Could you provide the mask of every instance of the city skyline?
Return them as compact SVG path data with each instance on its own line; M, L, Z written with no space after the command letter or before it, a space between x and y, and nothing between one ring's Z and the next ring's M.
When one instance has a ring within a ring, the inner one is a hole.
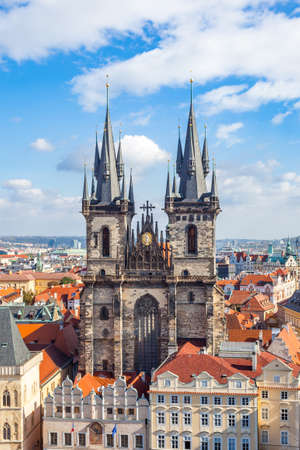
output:
M193 94L201 146L206 122L209 153L215 155L219 193L222 212L217 222L217 238L278 238L289 235L298 235L297 222L300 217L299 201L300 197L299 152L300 67L295 55L300 42L297 32L300 23L298 2L286 2L246 0L217 2L180 2L152 3L151 8L136 1L127 2L126 9L116 0L102 8L101 2L91 2L83 7L80 2L63 0L58 4L46 4L38 0L25 2L0 0L0 83L2 87L1 132L0 222L2 235L64 235L85 234L84 220L79 213L82 188L84 161L90 167L93 159L96 128L101 141L105 114L105 81L108 73L110 85L110 108L115 141L117 146L120 128L127 170L133 168L136 209L148 198L156 205L155 213L163 226L166 222L162 211L168 162L171 170L176 158L178 127L180 122L182 142L185 138L189 104L189 77L194 79ZM60 17L54 25L53 17ZM123 13L115 15L117 9Z

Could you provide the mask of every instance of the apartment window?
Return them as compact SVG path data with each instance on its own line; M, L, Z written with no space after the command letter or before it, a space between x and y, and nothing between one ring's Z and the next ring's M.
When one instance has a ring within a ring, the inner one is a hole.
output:
M228 450L236 450L236 439L234 438L228 438Z
M191 425L191 413L185 412L183 417L184 425Z
M214 405L221 405L222 403L222 398L220 397L214 397Z
M165 435L158 435L158 448L165 448Z
M208 414L206 413L202 413L201 416L201 425L204 426L208 426Z
M124 413L124 409L122 408L117 408L117 412L119 415L123 415Z
M268 443L269 441L269 432L267 430L263 430L261 434L261 439L262 443Z
M242 382L238 380L238 381L235 382L235 387L239 389L242 387Z
M64 433L64 445L67 446L72 446L72 434L70 433Z
M202 438L201 436L200 449L201 450L207 450L209 449L208 445L209 445L208 441L208 437L204 436Z
M178 435L172 435L171 438L171 448L174 449L178 449L179 447L179 440Z
M58 441L58 436L57 432L51 432L50 435L50 445L57 445Z
M280 415L281 419L281 421L287 421L288 419L288 409L281 409Z
M236 398L234 397L228 397L228 405L235 405L236 403Z
M86 445L86 434L84 433L78 433L78 445L81 447L85 447Z
M107 414L109 415L113 414L113 408L109 407L108 409L107 407Z
M215 437L213 443L214 441L213 446L213 450L222 450L222 439L219 437Z
M241 402L242 406L249 406L249 404L250 402L248 397L242 397Z
M80 407L76 406L74 408L74 412L75 414L79 414L80 412Z
M62 406L57 406L56 409L57 414L58 413L62 413Z
M191 404L191 397L189 395L185 395L184 398L184 404Z
M172 395L171 398L171 403L174 404L178 404L178 396L176 395Z
M280 383L280 376L279 375L275 375L274 378L274 383Z
M165 403L165 396L160 394L157 396L157 402L160 403Z
M229 414L228 417L228 426L231 427L235 427L235 415L233 414Z
M171 383L169 379L166 379L164 383L165 387L170 387Z
M65 413L71 413L71 407L70 406L66 406L65 409Z
M269 394L268 391L264 390L262 391L261 392L261 397L265 399L268 399L269 398Z
M172 412L171 415L171 424L173 425L177 425L178 423L178 413L176 412Z
M107 434L106 437L106 446L109 447L114 447L114 438L113 434Z
M242 438L241 449L242 450L250 450L250 442L248 438Z
M281 431L281 440L280 440L282 445L288 445L288 432L286 431Z
M261 418L265 420L268 420L269 418L269 412L268 408L262 408L261 411Z
M201 383L202 388L203 387L207 387L208 385L208 381L206 380L202 380Z
M281 391L281 400L287 400L288 398L288 392L286 391Z
M157 423L160 424L165 424L165 413L160 411L160 412L157 413Z
M242 427L247 428L249 427L249 415L242 415Z
M143 448L143 435L136 435L135 438L135 447L138 448Z
M184 436L183 439L183 448L189 450L192 448L191 445L191 437L189 436Z
M128 435L123 435L123 433L120 437L121 448L128 448Z
M134 415L135 414L135 410L133 408L129 408L128 411L128 415Z
M207 405L208 403L208 397L206 396L201 396L201 404L203 405Z
M220 427L222 424L222 418L221 414L214 414L214 426L216 427Z

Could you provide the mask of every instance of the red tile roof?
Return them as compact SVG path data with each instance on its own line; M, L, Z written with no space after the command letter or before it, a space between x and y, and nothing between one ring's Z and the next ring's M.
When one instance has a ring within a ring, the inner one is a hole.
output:
M72 362L73 360L56 348L54 344L53 344L42 350L43 355L43 359L40 365L40 383L41 385L48 381L51 378L58 372Z
M27 346L31 347L30 346L31 343L38 344L41 346L45 347L54 342L60 327L59 323L41 323L37 324L25 323L17 323L18 328L23 339Z
M270 274L249 274L242 278L241 282L241 286L248 286L249 284L258 285L260 286L266 284L273 284L273 280Z
M242 306L241 311L251 311L256 312L269 311L273 311L274 309L274 304L272 303L267 295L259 293L258 293L251 297L248 302Z
M263 346L268 345L269 345L272 339L272 330L270 329L259 330L257 329L245 329L241 330L235 329L229 329L228 332L228 340L232 342L253 342L258 341L261 335L262 337L263 342Z
M229 303L232 305L242 305L246 303L251 297L255 295L255 293L248 291L246 291L234 290L229 300Z

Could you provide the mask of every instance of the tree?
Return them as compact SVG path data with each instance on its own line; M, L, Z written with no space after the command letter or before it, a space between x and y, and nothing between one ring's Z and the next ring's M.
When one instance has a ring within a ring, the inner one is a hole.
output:
M29 304L27 305L32 305L34 304L34 300L35 296L33 292L31 291L24 291L23 295L23 299L24 303Z
M59 284L61 285L66 284L73 284L74 280L71 278L66 276L61 279Z

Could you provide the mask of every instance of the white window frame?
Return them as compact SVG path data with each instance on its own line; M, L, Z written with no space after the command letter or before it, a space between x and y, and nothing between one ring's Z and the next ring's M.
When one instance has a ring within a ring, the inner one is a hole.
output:
M165 404L165 395L163 394L157 394L157 403L160 404ZM161 398L163 401L160 401Z
M170 415L170 419L171 425L178 425L179 421L179 415L177 411L171 411Z
M228 415L228 427L233 428L237 427L236 426L236 414L231 413L229 414ZM230 420L233 420L234 421L234 425L230 425Z
M238 389L241 389L242 387L242 382L239 380L238 379L235 383L235 387Z
M201 413L200 416L200 421L201 427L205 427L209 426L209 413ZM203 420L207 421L206 425L205 423L204 425Z
M280 383L280 376L278 375L274 375L273 379L274 383Z
M237 448L237 441L236 437L231 437L233 436L229 437L228 436L227 442L227 446L228 450L236 450ZM231 439L234 443L234 449L230 449L230 441Z
M200 450L202 449L202 444L207 444L207 448L209 449L209 437L207 436L201 436L200 439Z
M203 405L208 405L209 403L209 397L205 395L201 395L200 398L200 404ZM203 403L203 399L206 399L206 404L205 401Z
M222 427L222 414L220 413L215 413L214 416L214 427ZM220 424L217 424L218 423Z
M213 450L214 450L215 446L215 444L220 444L220 448L222 449L223 441L222 442L222 437L218 436L215 436L213 439L212 446L213 444Z
M171 442L171 449L178 449L180 444L179 441L179 434L172 434L170 438ZM177 438L177 447L173 447L173 437L175 441L175 438Z
M73 445L73 433L63 432L63 446L68 447L72 447ZM71 436L71 444L69 445L68 446L65 442L65 435L67 435L70 434Z
M157 448L165 448L166 443L166 439L165 434L159 434L157 437ZM160 439L162 444L163 443L162 447L160 444Z
M84 432L80 431L82 432L77 432L77 446L82 448L87 447L87 434L88 433ZM83 446L79 444L79 434L81 434L85 435L85 446Z
M269 391L267 390L262 390L261 393L261 398L268 399L269 397Z
M183 425L186 426L191 426L192 424L192 413L187 411L184 411L183 414ZM187 418L187 422L186 420ZM188 422L190 423L187 423Z
M171 382L170 379L165 379L164 384L165 387L170 387L171 386Z
M250 402L250 398L245 396L241 397L241 405L244 406L249 406Z
M129 435L127 434L120 433L119 436L119 448L128 448L130 447L129 440ZM121 444L122 435L123 436L127 436L127 445L128 443L127 447L123 447Z
M58 432L54 431L52 431L48 433L48 441L50 446L53 446L58 445L59 441L58 436L59 438L59 436ZM57 438L57 444L51 444L51 434L56 434Z
M157 411L157 424L160 425L165 425L165 412L163 411Z
M106 433L105 436L105 447L108 448L114 448L115 444L115 436L112 432L110 433ZM113 441L113 445L111 446L108 445L108 436L112 436Z
M283 400L288 400L288 391L281 391L280 395L280 399Z
M269 443L269 431L267 430L262 430L261 433L261 440L262 444L265 444ZM266 436L266 440L263 439L263 436Z
M248 449L251 450L251 442L249 438L247 437L242 437L241 440L241 450L245 450L243 448L243 446L246 442L248 445Z
M214 400L213 401L214 405L222 405L222 397L220 396L214 396ZM216 403L215 399L219 399L220 401L220 403Z
M289 416L289 412L288 408L281 408L280 411L280 421L284 422L288 422ZM282 418L283 415L287 417L286 418Z
M249 428L250 426L250 418L249 414L242 414L241 420L241 424L242 428ZM248 425L244 425L243 422L244 420L248 422Z
M208 387L208 380L201 380L201 387L205 387L204 388Z
M135 434L134 437L134 448L142 448L143 450L144 446L144 434ZM142 437L142 447L137 447L136 444L136 437Z
M227 399L227 405L230 406L235 406L236 404L236 398L233 396L229 396ZM233 403L230 402L234 401L233 402Z
M191 396L189 395L184 395L183 398L183 404L191 404ZM187 399L189 399L188 401L184 401Z
M280 432L280 444L283 445L289 445L289 435L288 431L284 430ZM283 441L282 436L285 435L286 437L286 443L283 443Z
M169 403L174 404L178 405L179 403L179 399L178 395L174 394L172 394L171 397L171 402ZM173 399L175 400L176 398L176 401L173 401Z
M267 407L262 407L261 410L261 419L264 420L268 420L269 418L269 408Z
M188 435L183 435L183 449L185 449L185 442L190 442L190 449L192 450L192 436Z

